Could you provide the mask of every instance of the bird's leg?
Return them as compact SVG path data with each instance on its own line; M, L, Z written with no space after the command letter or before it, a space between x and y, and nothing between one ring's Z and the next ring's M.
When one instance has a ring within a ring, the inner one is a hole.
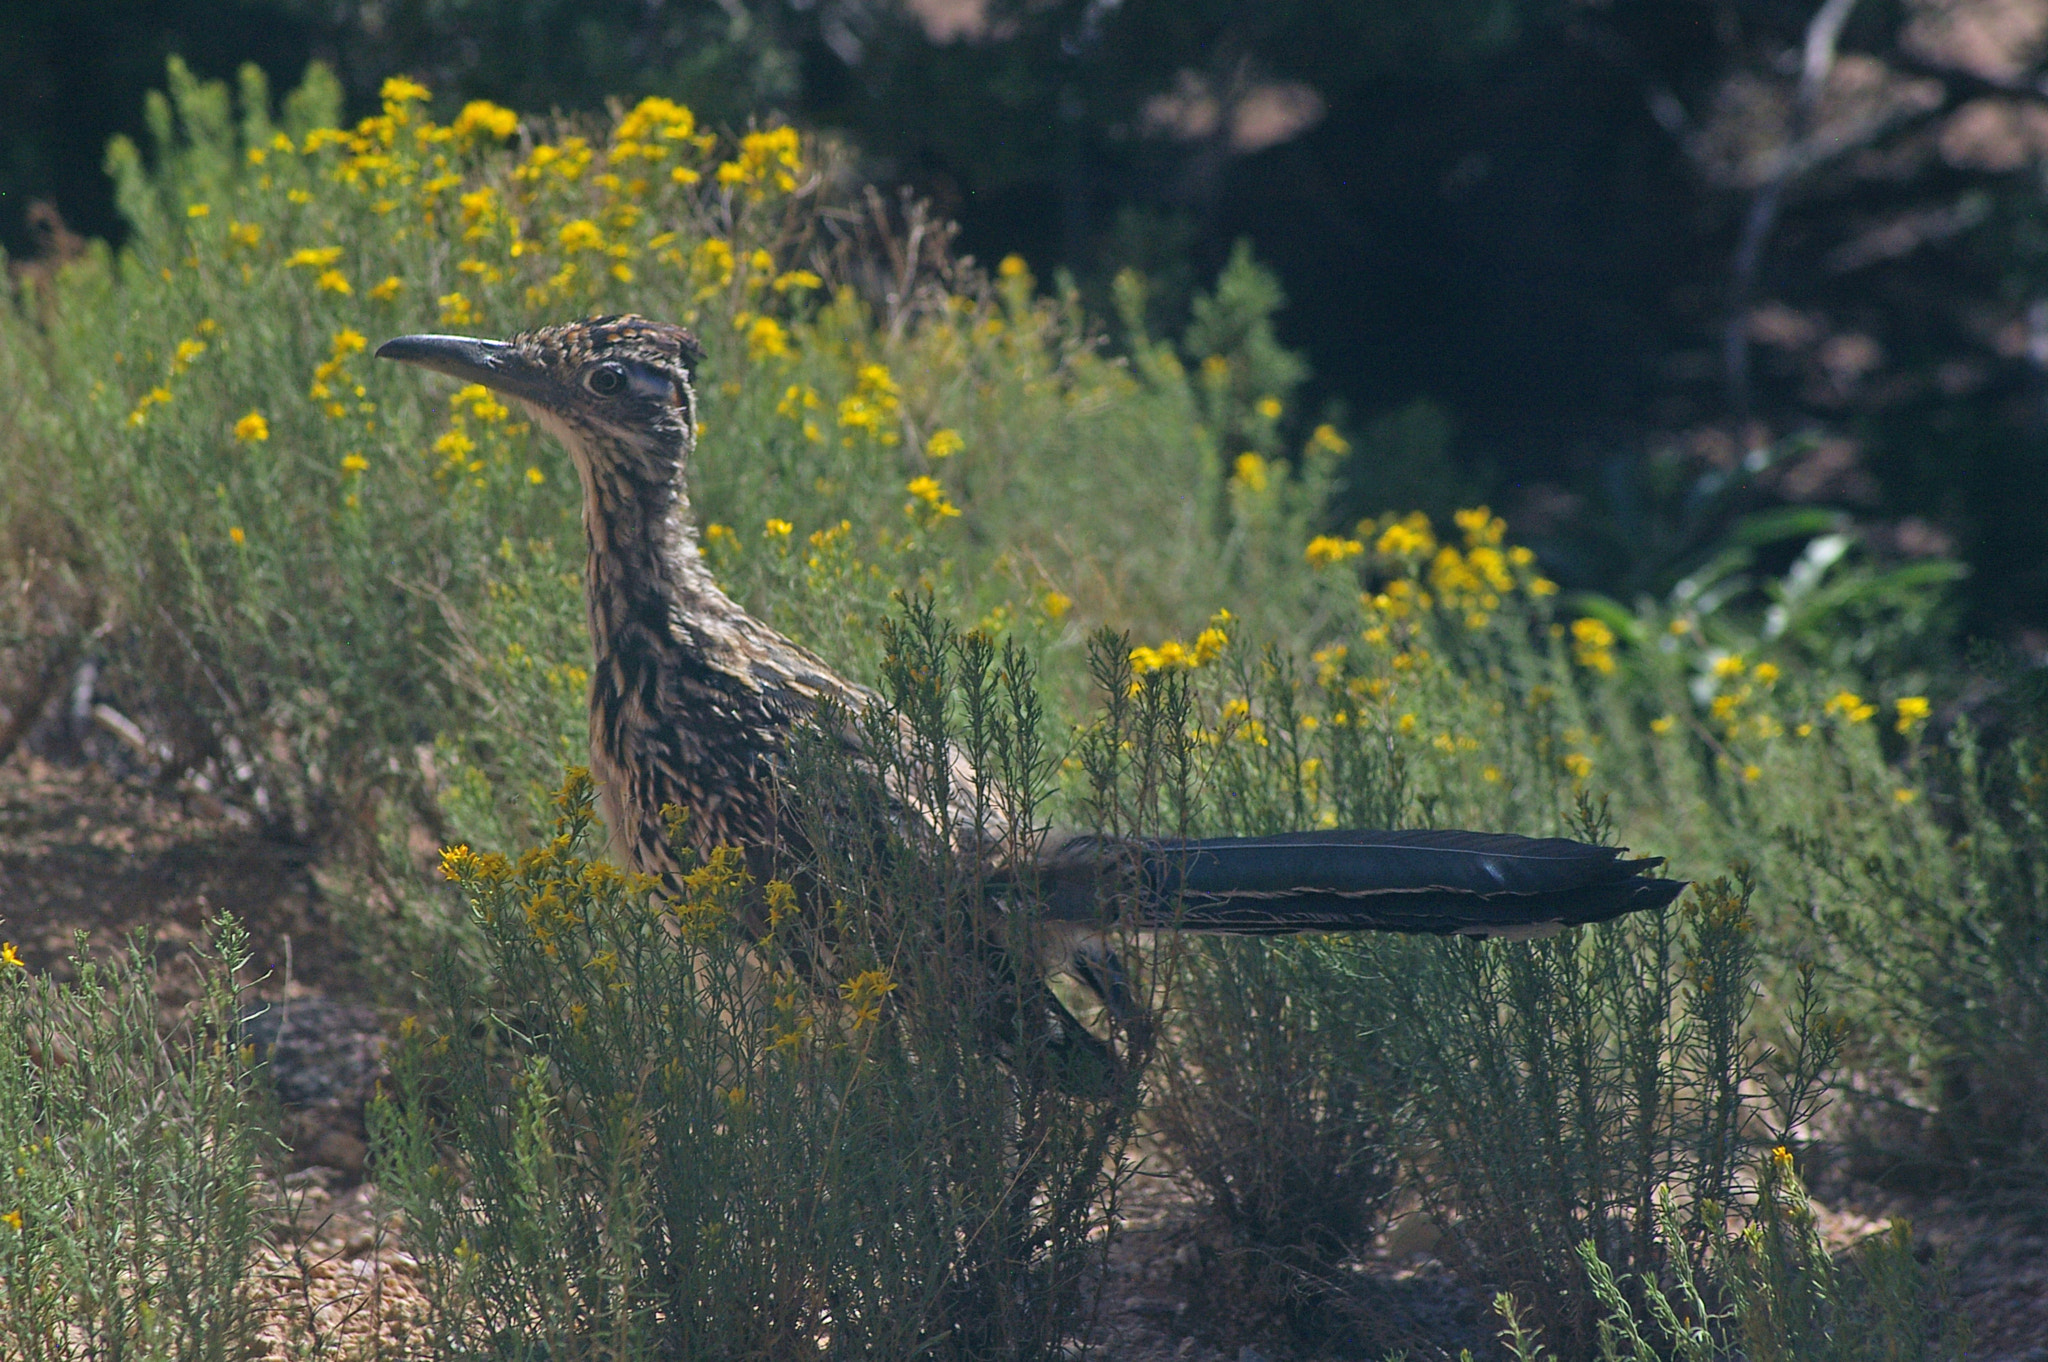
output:
M1099 938L1090 938L1077 943L1069 965L1070 972L1100 999L1109 1016L1118 1026L1127 1030L1146 1023L1146 1014L1133 995L1128 976L1115 952Z
M1109 1040L1086 1033L1107 1051L1120 1069L1143 1064L1152 1038L1152 1017L1132 988L1130 978L1114 950L1101 937L1091 936L1077 940L1066 971L1100 1001L1103 1012L1111 1022Z

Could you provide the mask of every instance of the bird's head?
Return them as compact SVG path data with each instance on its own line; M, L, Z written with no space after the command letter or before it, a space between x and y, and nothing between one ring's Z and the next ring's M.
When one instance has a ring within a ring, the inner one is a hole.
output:
M503 342L445 335L410 335L386 341L376 356L420 365L466 382L480 384L520 401L572 454L589 491L623 477L642 482L671 481L693 447L696 420L692 375L703 354L695 335L681 327L627 315L596 318L538 329Z

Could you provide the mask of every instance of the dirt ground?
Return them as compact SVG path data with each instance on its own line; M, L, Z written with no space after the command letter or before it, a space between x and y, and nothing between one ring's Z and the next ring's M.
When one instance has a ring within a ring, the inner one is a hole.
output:
M373 1083L386 1016L342 920L329 910L309 852L266 840L232 810L203 794L20 749L0 767L0 929L31 969L64 973L78 933L93 953L110 952L139 932L162 961L176 962L213 912L234 911L251 929L256 996L274 1004L263 1039L274 1045L292 1172L259 1288L270 1309L274 1357L301 1356L317 1334L339 1358L423 1356L425 1319L418 1269L367 1182L361 1106ZM1124 1203L1124 1224L1099 1295L1095 1337L1083 1356L1114 1362L1336 1362L1405 1349L1412 1358L1444 1357L1470 1346L1483 1357L1491 1330L1482 1301L1427 1254L1429 1235L1402 1224L1356 1273L1346 1312L1292 1327L1280 1312L1247 1304L1242 1257L1175 1181L1158 1151L1149 1151ZM1972 1318L1975 1357L1986 1362L2048 1362L2048 1226L2016 1216L1844 1189L1825 1214L1831 1237L1847 1241L1905 1214L1919 1237L1945 1251L1957 1267L1960 1305ZM174 963L164 972L163 1004L174 1011L190 1000L189 974Z

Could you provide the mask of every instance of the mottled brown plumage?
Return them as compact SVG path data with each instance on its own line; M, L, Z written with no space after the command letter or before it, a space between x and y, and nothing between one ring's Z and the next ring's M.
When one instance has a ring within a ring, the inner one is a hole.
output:
M586 602L594 653L590 702L590 764L617 849L629 865L660 874L674 869L662 808L672 804L689 811L688 835L701 853L721 844L760 850L783 838L775 770L792 731L828 699L850 710L867 706L873 695L838 676L816 656L751 617L716 586L699 555L685 474L694 447L695 403L691 373L702 354L691 332L635 317L609 317L526 333L501 346L442 338L403 338L378 351L492 386L519 400L570 453L583 487L587 547Z
M784 816L779 775L794 732L823 713L855 714L875 702L871 692L838 676L816 656L747 614L718 588L701 562L686 487L697 427L693 375L702 353L688 330L624 315L548 327L500 343L445 336L402 336L377 352L491 387L519 400L570 453L582 483L588 554L586 594L595 662L591 690L591 765L618 850L635 869L674 871L662 809L672 803L689 811L688 832L702 853L724 843L746 848L758 866L796 831ZM1046 914L1069 925L1053 934L1078 974L1115 993L1115 963L1091 937L1106 900L1136 906L1136 925L1246 934L1368 929L1500 936L1594 921L1669 902L1684 885L1643 876L1656 860L1620 860L1616 849L1495 833L1342 831L1211 841L1073 839L1047 848L1038 866ZM949 811L921 810L895 805L913 840L957 841L973 823ZM1009 877L1000 867L992 880L999 894Z

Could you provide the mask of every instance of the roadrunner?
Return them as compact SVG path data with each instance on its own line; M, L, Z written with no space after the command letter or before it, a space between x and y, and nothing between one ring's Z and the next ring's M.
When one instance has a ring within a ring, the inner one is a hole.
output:
M496 390L520 402L569 452L581 482L588 557L585 586L594 658L590 696L590 766L617 852L634 868L667 877L677 870L663 807L680 806L698 852L739 845L758 868L774 848L802 844L782 789L792 737L824 714L859 714L879 698L746 612L718 588L700 557L685 478L697 428L693 376L703 353L690 331L631 315L549 326L502 342L433 334L390 339L376 353ZM1053 942L1072 958L1044 962L1087 983L1115 1013L1128 1011L1120 973L1100 937L1106 903L1125 904L1125 926L1251 935L1361 930L1525 936L1668 904L1685 885L1645 873L1662 863L1575 841L1453 831L1349 831L1211 840L1074 838L1046 844L1032 867ZM970 820L897 802L898 816L922 819L920 834L957 844L976 835ZM992 882L1015 882L1013 866Z

